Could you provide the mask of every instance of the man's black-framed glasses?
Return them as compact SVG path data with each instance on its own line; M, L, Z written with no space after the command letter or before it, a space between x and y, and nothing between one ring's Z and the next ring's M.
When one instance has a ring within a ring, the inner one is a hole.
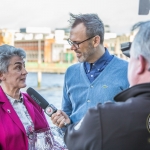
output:
M96 36L93 36L81 42L74 42L69 39L67 39L68 43L72 46L76 47L78 49L80 44L91 39L95 37Z

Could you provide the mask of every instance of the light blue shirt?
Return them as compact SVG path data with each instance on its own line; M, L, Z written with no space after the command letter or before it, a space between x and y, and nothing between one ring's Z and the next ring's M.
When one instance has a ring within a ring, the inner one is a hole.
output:
M71 66L67 69L65 76L63 91L62 108L63 111L67 113L67 114L70 118L73 124L74 123L80 121L85 114L89 108L94 107L99 103L103 103L107 101L113 101L114 96L123 90L128 89L129 85L127 77L127 70L128 62L114 56L112 60L110 62L105 68L97 77L92 83L89 80L85 72L84 65L83 63L78 63Z
M113 57L113 55L110 55L107 49L105 47L105 53L101 56L103 57L100 57L97 61L92 64L91 64L87 62L84 63L84 65L85 71L90 82L93 82L104 69L109 63L112 59Z

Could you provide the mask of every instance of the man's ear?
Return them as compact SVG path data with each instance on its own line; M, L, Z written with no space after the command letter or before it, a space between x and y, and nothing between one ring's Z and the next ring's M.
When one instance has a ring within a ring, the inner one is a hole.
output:
M140 74L141 74L147 70L147 66L146 65L147 63L145 58L141 55L138 57L138 61L139 65L138 63L137 73Z
M100 36L96 35L98 36L95 36L93 42L93 46L96 47L100 44L100 39L101 41Z

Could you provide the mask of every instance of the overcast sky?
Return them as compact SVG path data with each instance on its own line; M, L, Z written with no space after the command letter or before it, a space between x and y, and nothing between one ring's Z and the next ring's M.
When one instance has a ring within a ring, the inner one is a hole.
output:
M112 32L116 32L118 34L128 33L130 30L132 25L137 22L139 21L150 20L150 14L148 15L138 15L139 0L0 0L0 28L4 28L15 29L23 27L49 27L52 29L56 28L67 27L69 24L67 20L69 20L69 12L77 14L82 13L97 13L104 23L110 25L110 28Z

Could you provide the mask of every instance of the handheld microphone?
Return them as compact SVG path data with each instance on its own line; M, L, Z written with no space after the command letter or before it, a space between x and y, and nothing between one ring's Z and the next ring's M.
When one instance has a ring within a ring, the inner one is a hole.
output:
M45 113L49 116L51 117L51 115L57 111L57 108L51 104L48 103L38 92L33 89L34 88L29 87L27 90L28 95L43 109L44 109Z

